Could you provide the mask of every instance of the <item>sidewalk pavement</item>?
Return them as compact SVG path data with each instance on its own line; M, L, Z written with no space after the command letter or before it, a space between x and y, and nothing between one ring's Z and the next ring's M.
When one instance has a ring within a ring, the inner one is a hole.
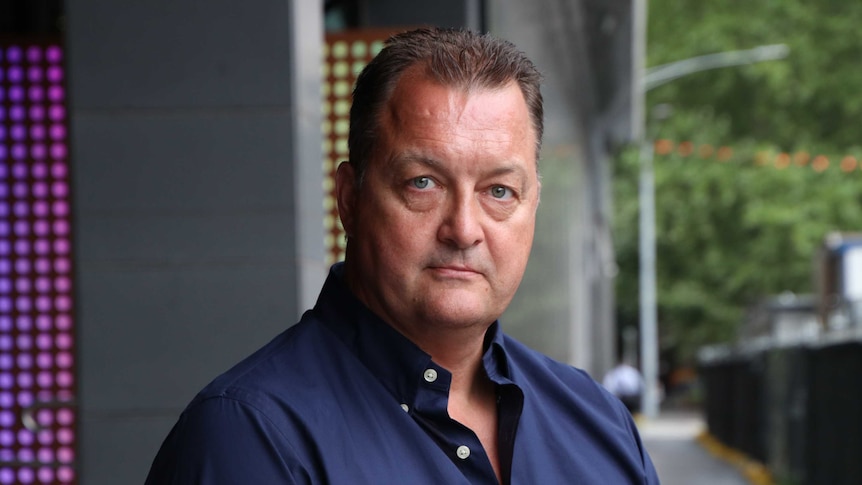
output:
M740 471L732 465L710 454L696 439L699 434L706 429L703 419L698 411L674 411L662 411L658 417L653 419L638 417L637 422L644 444L657 470L662 485L750 485Z

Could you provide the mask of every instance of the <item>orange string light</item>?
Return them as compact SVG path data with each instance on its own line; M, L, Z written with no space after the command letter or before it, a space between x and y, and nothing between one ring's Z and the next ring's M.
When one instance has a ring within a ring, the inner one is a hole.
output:
M719 161L724 162L730 160L734 153L733 148L728 146L721 146L716 149L713 145L707 144L696 145L690 141L684 141L677 143L668 139L657 139L654 143L654 154L659 155L672 155L675 151L678 156L686 157L696 154L703 159L714 158ZM781 152L773 156L767 151L760 151L754 154L754 163L760 166L771 165L778 169L786 169L793 165L800 167L810 166L816 172L820 173L829 169L831 165L830 159L824 155L812 156L805 150L792 153ZM837 166L845 173L851 173L855 171L862 171L862 163L854 155L845 155Z

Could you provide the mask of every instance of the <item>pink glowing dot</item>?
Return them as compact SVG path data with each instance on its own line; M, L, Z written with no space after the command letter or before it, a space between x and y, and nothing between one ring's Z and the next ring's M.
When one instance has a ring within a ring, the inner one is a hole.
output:
M40 143L34 143L31 147L31 158L38 161L44 160L46 157L46 148L44 144Z
M19 201L14 204L14 208L13 210L16 216L22 218L27 216L29 211L29 207L27 203L23 201Z
M60 86L51 86L48 91L48 97L50 101L55 102L60 102L64 100L65 96L64 89Z
M39 367L44 369L52 367L53 363L52 355L48 353L40 353L37 357L37 364Z
M43 70L36 66L33 66L28 69L28 79L33 83L37 83L42 81L43 75Z
M60 200L62 201L56 201L53 205L53 213L55 217L64 217L68 215L68 206L67 202Z
M72 344L72 338L70 334L66 333L61 333L56 336L56 346L60 349L66 350L71 348Z
M59 408L56 413L57 417L57 421L60 425L65 426L70 426L73 422L74 418L74 414L71 409L67 408Z
M58 239L54 241L54 250L57 254L64 255L68 254L70 250L70 242L66 239Z
M34 400L32 392L27 391L22 391L18 393L18 404L23 407L28 407L32 405ZM19 440L20 442L20 437Z
M57 373L56 378L57 385L60 387L68 388L72 386L74 381L72 373L64 370Z
M68 369L72 367L73 360L71 353L67 352L57 352L56 357L57 367L64 369Z
M40 444L48 446L54 444L54 435L52 430L48 429L44 429L37 432L37 439Z
M57 66L52 66L48 68L47 75L48 80L53 83L57 83L63 79L63 72L61 68Z
M65 144L56 143L51 145L50 151L52 159L58 160L65 159L67 155L67 150Z
M49 235L50 231L50 225L47 221L43 219L38 219L40 220L35 221L33 226L35 234L40 237L44 237ZM37 251L38 254L46 254L45 252L41 252ZM44 248L47 250L48 248Z
M59 274L65 274L69 273L70 269L70 264L68 258L57 258L54 264L55 272Z
M29 331L32 327L32 319L27 315L20 315L16 320L16 327L21 331L25 332ZM19 354L22 355L28 355L26 354Z
M57 460L63 463L71 463L75 458L75 454L70 447L66 446L62 446L57 449ZM66 444L71 444L69 443L63 443Z
M18 66L10 66L7 71L7 78L11 83L16 84L20 83L23 79L23 70Z
M56 278L54 286L57 292L64 293L68 292L71 288L71 282L70 278L61 276Z
M38 449L37 455L40 461L45 462L49 462L54 460L54 454L52 449L47 447L42 447Z
M57 470L57 479L62 483L72 483L75 479L75 475L73 469L69 467L59 467Z
M50 426L53 422L53 412L48 409L40 409L37 413L36 417L36 421L38 422L40 426L45 427Z
M57 330L70 330L72 326L72 320L70 315L66 314L57 315L55 323Z
M37 376L37 383L39 387L44 388L48 388L52 387L53 383L53 377L52 373L48 372L40 372Z
M62 181L57 181L52 184L51 190L54 197L59 198L65 198L68 193L68 187L66 183Z
M20 220L15 222L14 227L14 231L16 235L23 237L29 235L29 224L25 221Z
M38 254L43 256L48 254L50 251L50 243L48 240L39 238L34 242L34 251ZM40 219L34 223L34 232L40 236L48 234L49 225L47 221Z
M22 334L17 337L16 341L18 350L29 350L32 346L32 338L28 335Z
M26 128L22 125L13 125L10 129L9 133L12 140L17 141L23 141L26 137Z
M24 121L25 115L25 111L23 107L18 105L13 105L9 110L9 118L13 121L19 122ZM20 92L22 93L20 97L23 98L23 91L13 90L9 92L14 93ZM13 96L10 93L10 97Z
M38 217L46 217L49 213L49 206L47 202L43 201L36 201L33 205L33 213ZM34 186L34 195L37 197L44 197L47 193L47 185L43 183L35 183Z
M66 110L64 106L60 104L52 104L49 109L49 116L51 120L58 121L62 121L65 117Z
M33 376L29 374L19 373L18 376L18 387L22 389L28 389L33 387Z
M40 62L42 59L42 51L41 47L37 46L30 46L27 50L26 56L28 61L35 64Z
M40 86L31 86L28 90L28 98L33 102L41 102L44 98L45 94L44 89Z
M53 225L53 230L55 234L60 236L64 236L68 235L69 231L69 223L65 220L56 220Z
M37 472L39 481L44 484L52 483L54 480L54 474L52 469L48 467L40 467Z
M49 277L42 276L35 279L35 288L38 293L45 293L50 291L51 286Z
M22 144L17 144L12 146L11 155L14 160L22 160L26 158L26 154L27 152L26 147Z
M62 51L60 47L56 46L49 46L46 51L46 59L51 63L59 63L62 59Z
M44 126L40 124L35 124L30 126L30 138L36 141L43 141L46 135L46 130Z
M35 437L31 431L24 429L20 429L17 434L17 438L20 445L27 446L31 445L35 441Z
M32 306L32 302L30 298L21 296L16 299L16 307L19 312L29 312Z
M51 329L52 325L50 316L42 314L37 316L36 322L36 326L39 330L46 331Z
M74 440L74 435L71 430L72 429L66 428L62 428L57 431L57 439L58 443L63 444L71 444Z
M53 124L50 129L50 135L53 140L58 141L63 141L66 137L66 129L63 125L59 124Z
M18 479L20 483L25 484L29 484L33 482L35 478L35 474L32 468L20 468L18 471Z
M45 116L45 111L43 107L39 105L35 105L30 107L29 114L32 121L38 122L43 120Z
M51 169L52 173L52 176L58 179L64 179L67 175L68 169L65 163L57 162L52 165Z
M45 333L41 333L36 337L37 348L44 350L50 350L52 347L52 340L49 334ZM41 368L41 356L44 354L40 354L37 358L37 363Z
M50 261L46 258L40 258L35 261L35 265L37 273L42 274L46 274L50 272L51 268Z
M47 175L47 166L44 162L38 161L32 164L31 173L34 179L44 179ZM39 125L35 125L31 127L31 133L38 131L43 132L43 129L37 130Z
M18 198L23 198L27 197L28 193L28 187L26 183L19 182L13 185L13 195Z
M51 310L51 302L50 297L44 295L37 297L36 302L36 307L38 311L43 312L47 312Z
M60 311L69 311L71 308L71 298L65 295L60 295L55 300L55 304L56 308Z
M32 188L33 196L38 199L42 199L46 198L49 194L48 184L44 182L40 181L33 184ZM36 205L43 202L38 201L34 203L34 213L38 216L42 216L47 215L47 204L42 212L35 210Z

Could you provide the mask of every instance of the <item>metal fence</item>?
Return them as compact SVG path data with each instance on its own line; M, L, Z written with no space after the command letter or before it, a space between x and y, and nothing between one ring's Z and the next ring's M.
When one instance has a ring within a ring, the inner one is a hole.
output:
M709 432L718 440L767 465L780 484L862 484L862 335L825 339L813 343L779 346L762 345L756 348L734 349L713 353L700 360L700 373L705 393L704 407Z

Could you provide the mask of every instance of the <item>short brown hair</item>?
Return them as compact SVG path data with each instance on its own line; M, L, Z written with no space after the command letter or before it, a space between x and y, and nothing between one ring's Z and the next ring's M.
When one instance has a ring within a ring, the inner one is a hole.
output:
M350 115L350 128L348 142L350 162L355 168L357 182L361 182L378 137L381 110L390 97L400 77L407 69L417 65L424 65L427 77L444 85L467 89L502 87L512 81L516 81L526 101L536 136L536 159L538 160L543 131L543 102L540 90L541 76L532 62L510 42L465 30L434 28L421 28L394 35L387 40L383 49L363 70L357 78Z

